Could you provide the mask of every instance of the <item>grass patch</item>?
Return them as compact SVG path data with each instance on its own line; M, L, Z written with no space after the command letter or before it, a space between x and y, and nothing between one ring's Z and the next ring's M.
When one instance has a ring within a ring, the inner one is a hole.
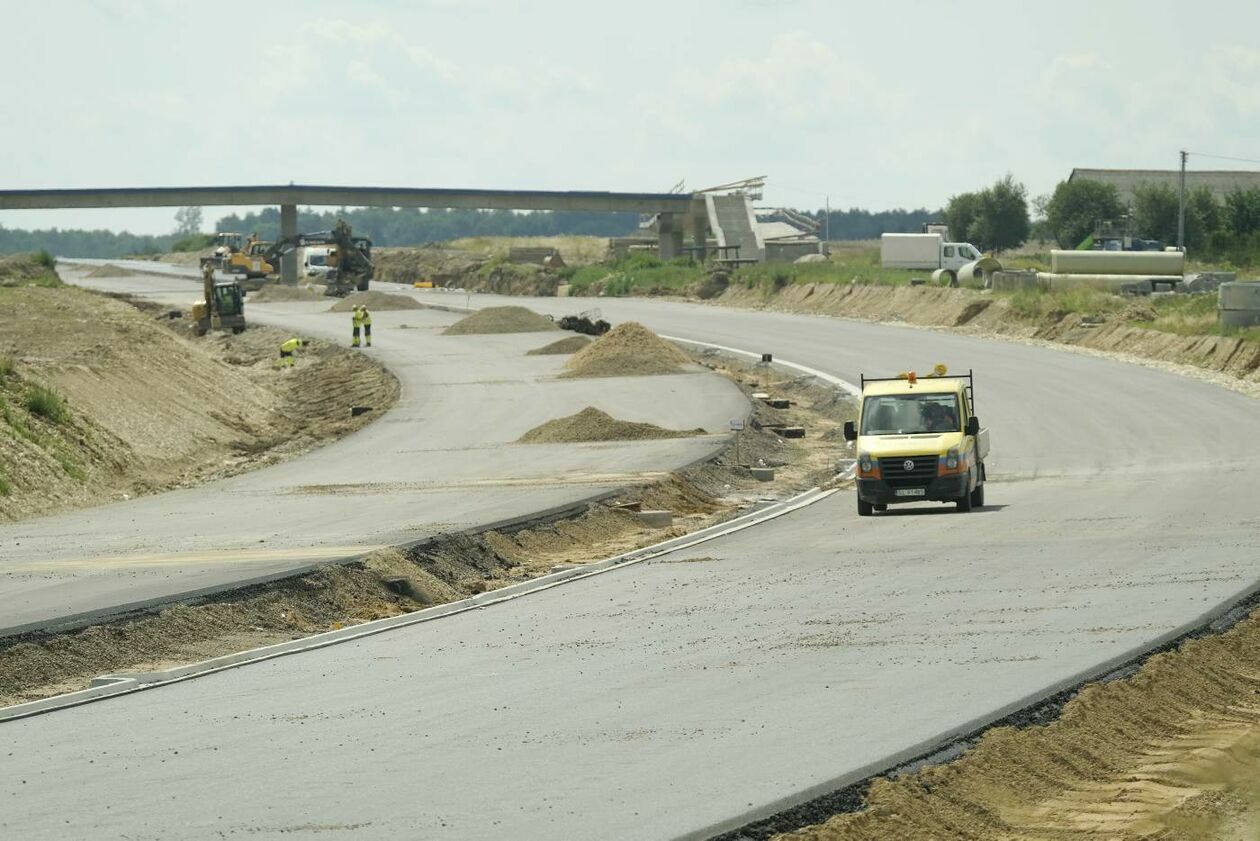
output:
M43 418L54 424L61 424L69 420L69 410L63 398L53 389L34 383L28 390L24 398L24 405L28 412Z
M652 256L643 254L631 254L613 264L584 266L567 272L572 294L603 294L608 296L677 294L692 284L700 282L705 276L705 268L686 259L664 262Z
M6 378L16 374L15 364L11 356L4 355L0 355L0 378Z
M1008 295L1012 311L1024 318L1039 321L1054 316L1059 317L1071 313L1086 315L1103 315L1120 311L1126 307L1126 300L1119 296L1088 287L1078 287L1067 289L1049 291L1037 289L1019 290Z
M45 249L41 249L33 254L33 260L38 264L49 270L54 270L56 266L56 258L50 252Z
M52 454L65 473L73 479L82 483L87 481L87 472L77 463L63 450L57 449Z
M0 470L0 496L10 496L12 492L12 485L2 470Z

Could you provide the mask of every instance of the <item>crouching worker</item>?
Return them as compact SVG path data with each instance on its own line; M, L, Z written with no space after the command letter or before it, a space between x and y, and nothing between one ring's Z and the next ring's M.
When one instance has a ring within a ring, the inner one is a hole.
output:
M281 344L279 353L280 359L279 363L280 367L294 367L294 352L300 347L305 347L309 344L308 340L296 337L287 340Z

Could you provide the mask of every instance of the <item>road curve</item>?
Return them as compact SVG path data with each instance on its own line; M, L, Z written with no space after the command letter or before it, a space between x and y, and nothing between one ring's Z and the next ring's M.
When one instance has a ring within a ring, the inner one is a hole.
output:
M0 726L0 752L18 759L0 766L0 830L16 837L201 837L213 832L268 837L623 838L703 837L864 775L1094 672L1190 625L1256 584L1260 532L1250 482L1260 460L1248 444L1258 405L1241 395L1164 372L1042 347L838 320L641 301L600 301L606 318L640 320L660 332L767 352L848 378L940 362L977 371L976 411L993 431L993 476L986 509L966 516L927 506L859 521L847 492L764 525L644 564L423 625ZM537 309L569 310L572 302L533 301Z
M565 357L524 355L526 351L551 341L555 335L441 336L440 331L460 316L433 310L375 312L375 354L399 377L403 391L398 405L381 419L339 442L280 465L199 487L0 526L0 635L116 613L126 608L282 574L451 531L491 524L569 505L665 473L716 452L724 443L728 421L747 412L746 400L730 381L706 372L665 377L565 380L555 378ZM571 445L513 445L523 432L544 421L579 411L590 404L621 418L681 429L705 428L723 434L672 440ZM249 307L249 318L331 341L347 342L348 314L328 312L331 300ZM200 287L193 269L169 277L86 278L71 270L68 277L76 283L184 306Z

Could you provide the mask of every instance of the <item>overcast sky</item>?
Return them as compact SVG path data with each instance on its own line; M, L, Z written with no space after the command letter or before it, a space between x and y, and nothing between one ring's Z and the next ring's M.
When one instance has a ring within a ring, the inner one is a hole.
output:
M1250 0L1179 2L1113 0L878 2L768 0L612 3L589 0L412 0L188 3L171 0L5 1L0 188L305 183L347 185L664 191L681 179L695 189L754 175L769 175L766 203L818 209L828 194L833 207L939 207L952 194L985 186L1009 171L1035 194L1048 192L1075 167L1174 168L1178 149L1260 159L1260 3ZM174 228L173 209L156 210L0 212L7 227L106 227L161 234ZM1256 168L1260 165L1191 157L1192 168ZM221 211L207 209L207 228Z

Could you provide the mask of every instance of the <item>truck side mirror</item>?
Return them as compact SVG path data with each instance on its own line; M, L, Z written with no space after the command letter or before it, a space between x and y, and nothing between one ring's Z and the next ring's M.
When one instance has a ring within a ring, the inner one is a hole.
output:
M973 415L968 420L965 431L966 435L971 436L976 436L980 430L980 425L977 417Z
M846 421L843 430L843 434L846 441L856 441L857 437L857 433L854 421Z

